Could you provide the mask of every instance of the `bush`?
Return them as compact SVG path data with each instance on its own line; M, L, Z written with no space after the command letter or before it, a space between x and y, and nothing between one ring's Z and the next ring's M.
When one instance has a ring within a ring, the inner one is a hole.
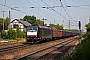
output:
M3 39L7 39L8 37L8 36L7 32L3 31L1 31L1 38Z
M26 38L26 30L24 30L23 33L23 38Z
M88 42L86 42L79 44L75 50L74 52L73 50L73 53L61 60L89 60L90 58L90 51L89 53L90 49L90 41ZM83 41L84 41L84 40L83 39Z
M8 33L7 31L8 35L8 38L11 39L15 39L16 37L16 33L13 29L9 29Z
M21 38L25 38L26 36L26 31L24 31L26 30L22 31L18 28L17 27L16 31L12 29L8 29L10 30L8 32L2 31L1 30L0 37L3 39L12 39Z
M83 42L79 44L78 45L74 51L72 52L74 53L72 53L68 56L61 60L90 60L90 24L89 22L86 26L87 32L86 34L80 36L79 38L82 38L80 39L85 38L81 41Z
M87 32L85 35L86 39L90 39L90 32Z
M17 26L16 33L16 37L19 38L25 38L26 36L26 31L24 30L25 31L21 31Z
M78 44L75 50L68 56L61 60L89 60L90 58L90 33L89 32L84 35L79 36L82 38L84 38L84 40L82 40L82 43Z

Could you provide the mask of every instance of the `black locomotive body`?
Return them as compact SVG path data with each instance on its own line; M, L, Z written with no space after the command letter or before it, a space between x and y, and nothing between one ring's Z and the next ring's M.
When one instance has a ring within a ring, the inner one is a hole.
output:
M47 40L52 39L51 34L51 29L49 27L41 26L30 26L26 28L28 29L27 30L26 35L27 35L26 40L28 42L33 42L31 43L39 42L45 40Z

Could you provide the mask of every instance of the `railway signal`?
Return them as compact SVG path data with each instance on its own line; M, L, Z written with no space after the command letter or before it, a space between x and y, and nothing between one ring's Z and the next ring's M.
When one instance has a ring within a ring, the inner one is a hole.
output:
M79 30L81 35L81 21L79 21L78 26L79 24Z

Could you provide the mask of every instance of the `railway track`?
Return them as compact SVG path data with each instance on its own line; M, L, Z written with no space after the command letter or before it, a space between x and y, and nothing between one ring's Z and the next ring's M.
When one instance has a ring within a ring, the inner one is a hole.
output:
M30 56L37 53L37 52L39 52L39 51L44 51L44 50L47 50L48 53L48 50L50 47L53 47L52 50L55 46L54 45L61 44L64 43L66 41L67 42L68 40L70 40L70 39L76 39L76 37L64 38L65 39L55 40L55 41L45 42L45 43L41 43L41 44L25 44L25 43L24 44L16 44L12 46L13 45L5 46L5 47L0 47L0 59L11 59L12 60L13 59L13 60L15 59L18 60L19 57L20 57L20 59L24 59L22 57L25 57L26 58L29 54ZM43 54L43 55L47 54L47 53ZM62 45L59 46L63 47ZM37 54L37 55L39 55ZM51 49L50 49L51 50ZM31 54L31 55L30 55Z
M15 51L19 49L24 49L28 47L28 46L29 45L25 44L20 43L20 44L11 45L3 47L0 47L0 53L4 53L2 54L6 53L5 54L9 52L10 51Z
M35 46L35 43L34 45L25 43L21 43L19 44L10 45L8 46L0 47L0 59L3 60L8 60L9 59L10 60L16 56L22 54L23 53L19 53L19 52L29 48ZM17 52L17 55L16 54ZM13 55L13 56L12 57L12 55Z
M62 47L59 48L58 46L57 50L54 51L45 55L46 56L43 56L36 60L60 60L65 56L69 54L75 46L74 43L77 41L72 41L71 43L67 44L66 44Z
M59 49L60 49L69 44L72 42L75 42L76 40L76 38L71 38L64 40L61 42L57 44L52 45L47 47L42 48L29 53L25 54L24 55L13 58L13 60L29 60L27 59L32 60L38 60L42 57L51 53L58 50Z

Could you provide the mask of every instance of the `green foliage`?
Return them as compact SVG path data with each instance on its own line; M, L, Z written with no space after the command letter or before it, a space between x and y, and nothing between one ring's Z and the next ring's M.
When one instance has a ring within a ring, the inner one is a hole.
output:
M24 16L23 20L28 22L32 24L35 24L36 22L36 18L33 14L33 16L29 16L27 15L25 16Z
M86 39L90 38L90 23L89 23L85 25L86 27L87 32L86 33L84 37L86 38L84 39Z
M21 31L19 27L17 27L16 32L16 38L25 38L26 36L26 31L24 30L25 31Z
M9 22L10 24L10 20L7 16L4 22L5 31L6 30L8 29Z
M8 33L7 31L8 35L8 39L15 39L16 37L16 33L13 29L9 29Z
M74 53L72 53L68 56L61 60L89 60L90 58L90 42L89 38L90 40L90 36L88 39L83 40L81 44L80 44L76 47L75 51L72 52Z
M65 31L72 32L80 32L76 29L65 29Z
M33 15L34 16L30 16L26 15L26 17L25 15L23 19L19 19L22 20L29 22L29 23L38 25L42 26L44 26L42 25L47 26L47 24L43 24L43 21L39 19L35 19L37 18Z
M24 30L23 33L23 38L26 38L26 30Z
M3 28L3 21L4 23L4 28L5 30L8 29L8 24L10 23L10 19L7 17L6 19L0 18L0 32Z
M57 25L53 24L49 24L49 26L54 27L60 30L63 30L63 27L58 24Z
M90 23L89 23L87 24L86 25L87 33L85 34L81 34L79 38L82 39L83 37L83 39L80 44L78 44L75 50L68 56L61 60L89 60L90 58Z
M43 26L47 26L47 24L44 24L44 22L42 20L38 19L36 21L37 26L38 25Z
M0 32L3 28L3 18L0 18Z
M1 38L3 39L7 39L8 37L8 36L7 32L3 31L1 31Z
M16 38L23 38L23 32L21 31L19 31L16 36L18 37Z
M2 31L0 35L2 39L11 39L22 38L26 38L26 31L21 31L18 27L16 31L12 29L10 29L7 31L8 32Z
M39 19L37 19L36 22L36 24L43 26L43 21L42 21Z
M85 25L88 33L89 31L90 33L90 23L89 23Z
M81 34L79 37L79 39L82 39L84 37L85 39L85 34Z

